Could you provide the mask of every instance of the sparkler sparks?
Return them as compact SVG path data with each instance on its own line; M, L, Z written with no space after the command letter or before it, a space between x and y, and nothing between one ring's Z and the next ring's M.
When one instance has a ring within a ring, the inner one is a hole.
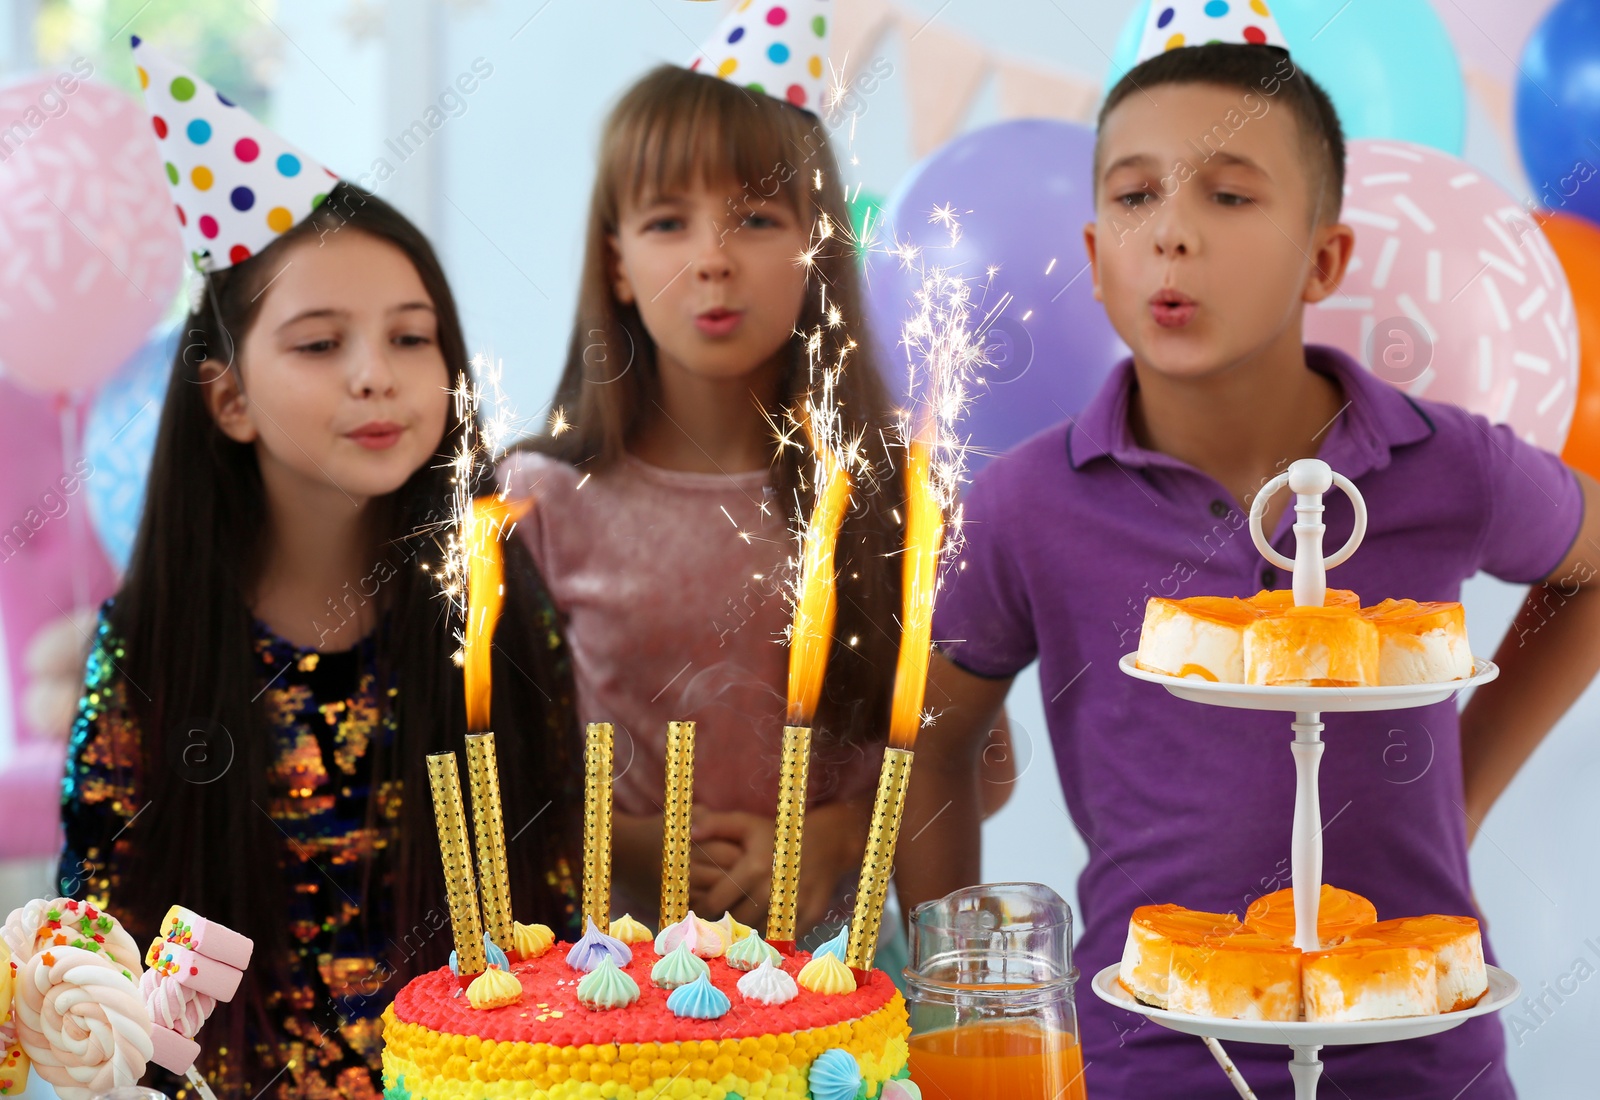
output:
M501 386L503 363L479 354L451 392L455 415L464 426L461 441L450 461L452 489L451 514L446 526L443 567L435 574L442 593L458 616L456 663L467 667L469 719L484 723L471 728L487 729L488 653L502 593L499 543L527 508L507 501L503 491L475 499L477 488L487 479L492 484L493 469L521 428Z

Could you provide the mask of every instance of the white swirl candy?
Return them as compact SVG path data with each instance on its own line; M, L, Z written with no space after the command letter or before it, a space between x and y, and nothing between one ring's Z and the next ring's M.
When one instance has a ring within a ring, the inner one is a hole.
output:
M10 949L18 967L45 947L71 946L74 939L95 943L98 950L105 952L137 981L142 973L142 955L132 938L114 917L84 902L67 898L35 899L12 911L0 929L0 936Z
M770 1006L787 1003L798 995L798 988L794 979L785 971L775 967L768 961L763 961L758 967L742 976L737 983L738 992L747 1000Z
M173 1031L186 1038L193 1039L214 1010L216 1003L215 997L187 988L171 976L163 975L154 970L146 970L140 981L140 992L152 1022Z
M87 1100L112 1088L136 1084L152 1055L151 1022L137 985L127 977L122 966L102 953L71 947L51 946L28 959L18 970L13 1008L21 1047L41 1077L55 1087L60 1100Z

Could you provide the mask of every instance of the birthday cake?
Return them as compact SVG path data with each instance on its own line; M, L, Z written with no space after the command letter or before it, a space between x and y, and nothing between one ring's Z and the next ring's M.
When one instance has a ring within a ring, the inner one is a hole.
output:
M420 977L404 986L384 1015L384 1084L389 1100L441 1100L687 1097L846 1100L917 1096L907 1077L909 1027L906 1006L886 973L874 969L861 982L843 962L844 934L812 955L800 951L786 956L729 918L709 923L692 914L651 941L647 928L624 916L601 934L592 923L578 944L556 944L543 926L516 926L516 962L487 945L488 969L466 987L448 966Z
M1434 683L1466 678L1473 670L1462 604L1390 599L1364 609L1353 592L1329 589L1323 606L1297 607L1290 591L1263 591L1247 599L1201 596L1177 600L1158 597L1148 600L1136 661L1140 669L1185 678L1196 677L1214 682L1275 686L1383 686Z

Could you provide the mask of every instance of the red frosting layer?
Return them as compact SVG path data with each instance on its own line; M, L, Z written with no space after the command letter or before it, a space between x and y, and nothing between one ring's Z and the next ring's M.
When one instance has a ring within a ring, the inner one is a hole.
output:
M623 968L640 986L640 999L628 1008L596 1012L579 1004L576 986L584 975L565 964L568 945L558 944L536 960L513 963L511 973L521 981L524 995L520 1003L497 1009L473 1010L454 975L446 967L418 977L399 991L393 1006L397 1019L444 1033L476 1036L487 1039L571 1046L590 1044L667 1042L755 1037L808 1030L864 1017L889 1003L896 987L884 971L873 971L867 983L848 995L826 996L803 990L785 1005L767 1006L748 1001L735 988L743 973L720 959L708 960L711 982L731 1000L730 1012L715 1020L679 1019L665 1007L670 992L652 985L649 972L660 957L646 944L634 945L632 962ZM783 959L782 968L795 977L811 956L801 953Z

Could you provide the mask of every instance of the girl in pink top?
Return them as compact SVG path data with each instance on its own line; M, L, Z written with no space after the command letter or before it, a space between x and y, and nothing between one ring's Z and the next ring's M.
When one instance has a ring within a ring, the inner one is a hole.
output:
M898 634L901 463L888 396L858 326L863 315L854 250L839 238L819 239L817 225L849 225L841 180L821 122L808 112L706 75L664 66L641 79L618 103L603 129L576 323L549 433L506 462L505 484L536 503L520 526L566 620L582 721L614 722L618 736L614 875L618 910L653 917L658 895L665 732L669 720L696 721L695 826L690 905L702 914L762 923L768 900L788 655L784 641L794 536L812 506L812 453L801 432L780 447L777 431L809 390L807 335L820 330L826 363L854 340L838 390L847 438L861 439L872 476L859 476L837 547L839 612L814 734L799 913L802 931L821 921L858 870L887 721ZM808 267L799 256L819 240L823 246Z

